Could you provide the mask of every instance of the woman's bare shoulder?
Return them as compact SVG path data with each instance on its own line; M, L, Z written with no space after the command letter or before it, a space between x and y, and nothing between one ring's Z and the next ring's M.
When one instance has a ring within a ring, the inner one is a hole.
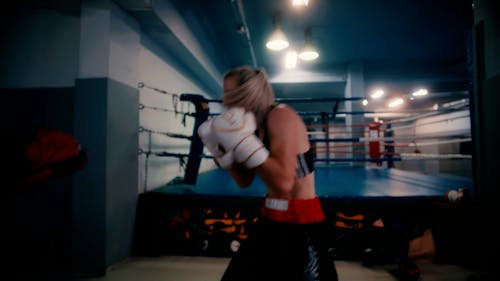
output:
M284 104L279 104L269 113L268 120L273 123L276 124L276 123L280 124L282 122L289 123L290 121L295 122L299 121L302 122L302 120L296 111L292 108Z
M270 135L273 139L282 139L287 141L291 141L292 139L296 138L297 134L300 134L306 130L302 119L294 109L288 106L284 105L279 105L272 110L269 114L267 124L267 128Z

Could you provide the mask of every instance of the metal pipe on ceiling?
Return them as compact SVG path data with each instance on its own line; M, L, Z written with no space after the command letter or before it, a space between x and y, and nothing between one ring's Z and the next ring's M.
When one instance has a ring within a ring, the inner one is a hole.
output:
M257 68L258 66L251 38L249 29L247 24L242 0L231 0L231 4L233 8L233 13L236 18L236 20L241 22L243 29L242 27L242 32L244 33L246 41L248 45L250 52L253 67Z

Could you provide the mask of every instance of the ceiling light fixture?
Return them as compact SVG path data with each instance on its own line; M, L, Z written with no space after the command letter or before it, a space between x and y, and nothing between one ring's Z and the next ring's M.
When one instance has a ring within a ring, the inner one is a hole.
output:
M377 99L382 97L385 93L382 89L378 89L374 91L373 92L370 96L372 99Z
M305 43L304 47L300 53L298 55L300 59L307 61L311 61L316 59L320 56L316 49L312 43L312 38L311 40L312 34L311 29L310 27L306 29L304 34L305 38Z
M291 50L287 52L285 56L285 68L287 69L291 69L296 68L297 62L297 53L295 50Z
M274 51L280 51L287 48L289 45L288 39L281 29L280 24L280 16L279 14L275 14L273 18L273 26L274 30L269 38L269 39L266 44L266 47Z
M420 89L412 93L412 96L416 97L423 96L427 95L428 94L428 90L426 89Z
M396 98L392 100L388 103L388 106L389 108L393 108L401 105L405 102L404 101L402 98Z
M295 7L308 6L309 1L307 0L292 0L292 5Z

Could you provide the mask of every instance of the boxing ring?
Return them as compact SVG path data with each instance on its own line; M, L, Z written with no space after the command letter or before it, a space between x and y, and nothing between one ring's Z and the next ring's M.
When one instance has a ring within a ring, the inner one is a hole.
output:
M320 198L335 200L346 200L353 199L390 200L428 198L442 198L447 191L464 187L472 187L472 179L468 178L425 175L419 173L386 168L374 167L370 168L360 167L319 167L315 169L316 192ZM227 172L221 169L218 169L203 173L198 176L198 183L194 186L181 183L174 183L154 190L151 192L191 197L225 197L230 198L249 197L262 198L266 192L265 186L258 176L252 185L245 189L238 188Z
M167 254L229 256L237 249L237 242L246 239L246 228L257 218L266 189L262 181L257 177L250 187L242 189L237 186L226 171L221 168L199 173L200 162L206 158L211 160L212 156L203 154L203 145L196 135L190 136L178 135L170 133L171 137L183 138L191 141L190 153L148 152L152 155L160 157L175 157L187 160L184 177L175 179L158 188L144 192L139 197L134 244L134 255L157 256ZM412 148L412 153L394 153L399 144L390 134L391 126L388 127L389 134L380 135L364 140L365 135L353 136L352 131L340 137L331 138L331 131L335 130L335 126L321 126L317 129L314 125L310 127L311 144L316 148L316 163L315 173L316 191L323 204L327 218L334 225L335 218L339 211L348 212L386 212L390 210L418 216L420 212L431 213L437 204L446 204L445 196L449 190L465 189L473 193L473 178L448 175L431 175L416 171L407 171L393 168L395 162L402 161L413 155L422 160L435 160L436 156L418 153L415 141L399 145ZM179 100L194 103L196 111L188 115L195 118L194 133L199 125L213 114L209 112L207 103L221 101L215 100L208 100L198 95L182 94ZM471 160L470 155L449 154L440 156L449 160L457 159ZM346 162L364 162L370 164L362 165L345 165ZM332 112L325 115L337 115L343 112ZM361 146L353 143L362 141L367 142ZM380 125L366 127L379 130ZM349 143L349 148L345 152L345 142ZM337 103L340 99L332 99ZM456 138L450 142L458 142ZM375 141L377 149L373 149Z

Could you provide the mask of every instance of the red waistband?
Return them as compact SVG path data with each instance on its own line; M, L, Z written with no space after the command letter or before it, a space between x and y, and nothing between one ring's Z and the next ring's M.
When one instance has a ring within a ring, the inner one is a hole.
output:
M301 224L305 224L321 222L325 219L325 216L320 203L319 196L311 199L297 199L285 200L277 199L284 202L287 208L274 208L266 206L266 200L270 199L275 200L271 198L267 198L265 199L261 210L263 217L274 221L281 222Z

